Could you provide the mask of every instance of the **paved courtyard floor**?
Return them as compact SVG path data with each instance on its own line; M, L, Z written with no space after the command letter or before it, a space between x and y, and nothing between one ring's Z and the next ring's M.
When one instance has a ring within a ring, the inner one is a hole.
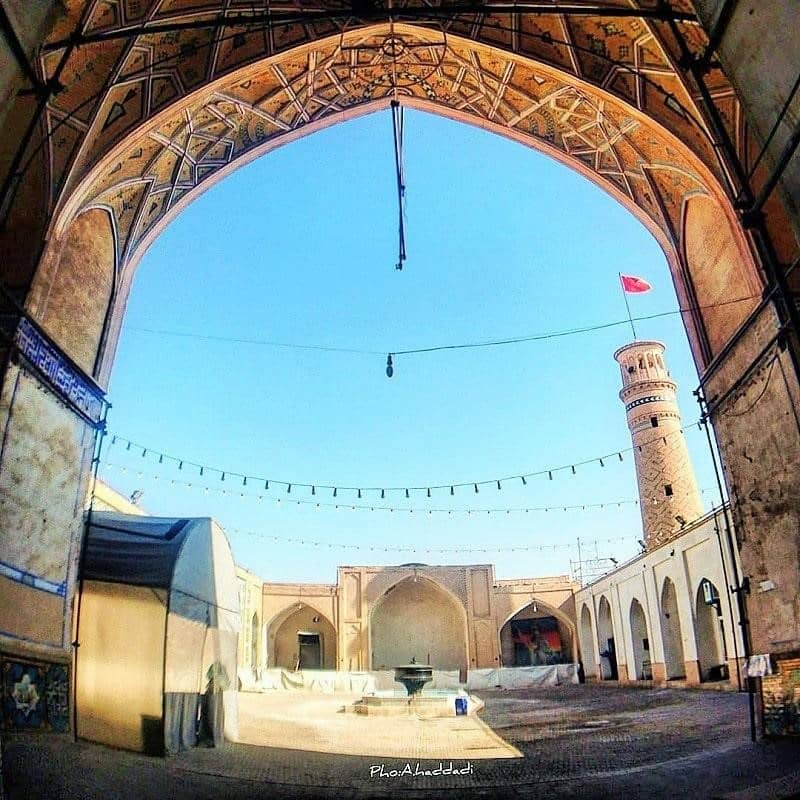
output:
M433 717L423 712L420 716L405 714L393 717L357 715L352 712L353 703L361 699L361 695L306 693L278 691L261 694L240 694L239 711L239 743L337 754L418 759L499 759L520 757L520 752L502 739L477 715L441 717Z
M584 685L536 689L480 692L485 708L480 717L503 740L523 754L519 758L485 759L441 756L440 743L434 757L343 755L313 751L315 734L303 729L303 718L272 720L292 747L231 744L219 749L196 749L168 759L151 758L52 735L10 734L3 738L4 789L11 800L34 798L119 800L294 798L395 798L411 800L433 797L471 800L480 797L619 800L673 798L743 800L783 800L800 798L800 741L750 742L746 694L707 691ZM386 719L385 738L393 730L398 747L420 748L428 720L419 720L401 730ZM356 714L341 714L347 725L357 726L365 720ZM308 750L296 749L306 735Z

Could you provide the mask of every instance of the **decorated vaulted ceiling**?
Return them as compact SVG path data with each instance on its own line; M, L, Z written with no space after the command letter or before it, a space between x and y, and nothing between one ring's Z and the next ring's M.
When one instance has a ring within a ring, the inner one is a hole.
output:
M279 3L196 0L72 0L40 58L44 73L57 76L63 88L48 102L46 123L51 205L71 217L90 205L104 205L114 212L121 260L129 258L198 190L218 178L236 162L324 124L389 103L392 98L489 127L543 149L578 168L637 212L668 240L675 240L683 198L705 189L719 169L700 114L675 65L678 47L666 22L644 18L556 14L441 14L438 2L426 3L430 20L368 24L380 9L370 0L336 6L337 1ZM739 115L730 89L719 74L710 75L717 102L735 135ZM695 22L676 22L694 50L701 51L705 36ZM85 37L79 48L66 43L76 32ZM410 10L420 0L406 0L393 8ZM614 0L604 5L629 9L634 3ZM208 27L183 27L200 21L215 21ZM680 10L690 11L689 4L673 3Z

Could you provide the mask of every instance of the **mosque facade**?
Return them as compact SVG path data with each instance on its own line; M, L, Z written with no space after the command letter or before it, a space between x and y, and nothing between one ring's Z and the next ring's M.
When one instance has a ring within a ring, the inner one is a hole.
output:
M728 688L744 688L747 657L741 611L735 592L741 576L735 533L727 505L705 514L684 435L673 381L666 364L664 344L636 340L615 352L623 383L620 393L632 438L643 530L642 553L585 586L566 575L498 581L491 564L457 565L339 566L336 584L263 582L260 606L255 597L256 577L239 572L251 604L244 617L261 620L256 646L240 650L244 680L256 680L261 669L383 670L413 660L447 671L572 663L579 663L587 680L646 681L661 685L690 686L711 683Z

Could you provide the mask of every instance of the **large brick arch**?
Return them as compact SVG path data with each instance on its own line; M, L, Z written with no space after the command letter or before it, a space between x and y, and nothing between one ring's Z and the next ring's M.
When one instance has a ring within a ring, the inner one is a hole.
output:
M118 272L114 309L102 351L101 377L107 378L133 268L144 249L186 204L232 169L292 139L341 120L385 106L391 99L485 127L548 153L592 179L631 210L655 234L666 253L681 304L696 303L692 271L699 259L684 256L682 216L688 197L709 196L719 230L735 225L709 128L677 63L680 48L667 23L655 17L594 17L587 15L448 14L443 22L434 2L422 24L408 22L414 2L395 4L399 13L390 21L320 15L312 24L290 19L269 29L252 8L211 0L177 4L163 0L91 2L68 4L39 54L42 75L57 77L58 88L45 105L41 127L24 151L3 217L0 247L24 228L29 246L11 248L8 269L24 294L38 264L47 265L62 232L85 209L97 203L109 209L115 226ZM714 357L706 342L726 340L745 311L734 322L701 313L684 317L699 368ZM761 282L743 236L739 235L737 255L740 296L756 294ZM717 68L710 74L734 136L739 103ZM677 21L689 41L701 47L705 36L689 12L680 13ZM40 236L30 227L44 221ZM294 12L310 10L294 3ZM277 5L272 14L288 11Z
M700 3L683 3L669 23L638 8L639 16L613 16L611 5L632 12L629 2L610 0L608 14L449 12L442 16L437 1L397 0L392 18L383 10L359 19L345 2L312 20L296 18L310 9L307 0L271 4L269 21L244 0L46 0L38 6L33 52L39 86L24 93L25 80L2 88L4 135L0 141L0 280L8 293L104 386L107 380L132 275L141 252L185 204L236 167L295 137L396 100L484 127L546 152L600 185L646 224L665 251L681 306L707 305L768 292L755 308L744 302L723 313L700 308L683 316L718 438L747 576L755 586L766 580L777 589L749 596L755 652L800 653L800 612L795 601L800 580L800 456L798 320L787 286L798 286L799 269L788 280L781 270L797 257L796 222L774 192L763 205L767 220L733 210L733 198L741 200L735 166L750 167L761 149L750 134L735 91L712 56L700 83L687 55L702 57L709 38L688 9ZM19 394L16 365L4 369L0 409L9 479L29 475L18 507L2 511L1 527L31 511L28 495L37 494L43 511L52 499L30 489L44 472L35 456L46 436L33 400L37 380ZM40 298L67 293L75 278L52 268L64 240L74 252L87 245L92 253L92 331L112 274L113 309L105 316L99 347L67 317L49 313ZM79 551L79 499L59 545L0 546L0 559L41 578L44 548L65 550L56 560L66 563ZM72 418L62 465L70 485L42 491L82 497L94 431ZM107 214L113 237L94 242L88 222ZM402 36L404 55L387 57L387 36ZM50 632L47 640L68 647L67 623L59 640ZM403 81L386 81L399 64ZM34 641L23 626L16 641ZM701 103L701 83L713 99ZM14 592L34 592L18 580ZM61 571L49 582L60 587Z

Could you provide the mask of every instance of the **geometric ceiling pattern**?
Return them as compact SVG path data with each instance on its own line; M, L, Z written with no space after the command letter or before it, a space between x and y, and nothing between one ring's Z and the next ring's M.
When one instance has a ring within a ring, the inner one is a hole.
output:
M704 186L684 152L612 97L598 97L563 80L555 70L535 65L500 51L425 29L382 25L318 43L247 71L231 84L219 86L193 103L179 105L109 155L80 194L80 207L101 204L113 211L123 260L127 260L199 187L223 173L239 159L349 113L387 105L391 99L481 124L559 156L629 205L643 211L657 228L670 231L664 205Z
M455 13L436 18L439 0L394 2L394 9L431 9L431 24L368 23L354 9L377 8L377 3L306 2L240 2L232 0L70 0L39 61L44 75L52 75L67 49L69 35L85 36L84 44L71 50L58 79L64 89L53 96L45 109L51 210L68 207L71 216L91 204L103 204L115 215L121 261L128 260L193 194L231 169L237 161L340 118L380 107L393 99L480 124L553 154L606 188L674 242L683 198L707 185L719 169L702 118L676 64L678 49L665 22L637 17L549 14ZM717 104L736 138L739 115L732 92L720 72L708 75ZM681 21L681 31L697 52L706 41L698 24ZM604 5L630 9L634 2L611 0ZM689 3L672 3L678 10L690 10ZM313 9L319 18L296 17ZM208 21L204 27L180 27Z

